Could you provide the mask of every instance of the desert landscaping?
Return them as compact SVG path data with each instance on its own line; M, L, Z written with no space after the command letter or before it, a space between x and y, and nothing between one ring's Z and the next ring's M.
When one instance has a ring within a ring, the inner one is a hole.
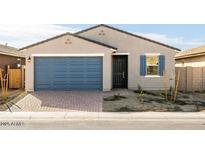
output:
M106 93L104 93L103 107L103 111L106 112L141 112L145 111L164 112L196 112L205 110L205 93L184 93L178 92L177 95L176 100L171 100L171 95L169 91L168 92L166 96L165 95L164 91L143 91L143 92L139 90L134 91L130 90L114 90L114 91Z

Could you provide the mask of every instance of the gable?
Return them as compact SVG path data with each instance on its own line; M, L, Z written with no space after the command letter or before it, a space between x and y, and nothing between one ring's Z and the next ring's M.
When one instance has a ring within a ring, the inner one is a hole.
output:
M84 36L85 38L86 34L91 33L93 33L90 31L94 31L102 29L109 29L109 30L114 32L114 31L118 33L121 33L122 35L126 35L126 37L130 37L140 39L147 42L148 43L159 45L165 47L176 51L180 51L180 49L167 45L163 43L158 42L144 37L131 33L115 28L107 25L102 24L100 25L99 25L86 29L76 33L76 34L80 36ZM101 31L98 31L98 35L100 32Z
M64 56L73 55L73 56L77 54L78 55L88 55L86 56L93 55L109 55L114 51L116 51L112 48L111 48L96 44L86 40L75 37L71 35L65 35L55 39L53 39L39 44L23 50L21 50L24 54L27 57L32 56L30 57L39 56Z
M117 48L104 44L103 43L88 39L89 38L84 38L84 37L73 34L67 32L67 33L62 34L48 39L32 44L25 47L20 48L19 50L23 50L31 48L38 46L42 46L46 44L52 44L50 43L57 41L55 40L59 40L63 38L68 37L74 38L80 40L89 44L90 44L103 47L105 48L114 49L112 50L117 50ZM67 43L65 42L70 43L68 38L66 38L68 39L63 42Z

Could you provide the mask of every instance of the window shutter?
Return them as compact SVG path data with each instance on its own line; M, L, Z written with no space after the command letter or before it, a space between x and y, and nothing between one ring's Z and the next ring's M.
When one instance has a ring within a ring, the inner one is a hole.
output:
M145 76L146 74L146 56L145 55L141 55L140 58L140 74L141 76Z
M162 76L164 75L165 69L165 56L164 55L160 55L159 58L159 75Z

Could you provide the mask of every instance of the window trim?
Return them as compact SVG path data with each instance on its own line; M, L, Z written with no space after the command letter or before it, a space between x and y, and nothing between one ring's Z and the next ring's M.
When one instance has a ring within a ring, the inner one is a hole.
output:
M146 56L157 56L161 55L161 53L145 53Z
M145 75L146 78L157 78L162 76L156 75Z

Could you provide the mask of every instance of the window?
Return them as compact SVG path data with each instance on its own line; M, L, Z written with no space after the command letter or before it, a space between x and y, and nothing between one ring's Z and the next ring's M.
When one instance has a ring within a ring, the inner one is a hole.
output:
M146 54L148 55L140 55L140 75L143 76L155 76L153 77L163 76L165 72L165 55L154 55L148 54L150 55Z
M146 73L147 71L146 75L159 75L158 71L159 67L159 57L156 55L147 55L146 58L146 63L147 61L146 67L147 65L147 70Z

